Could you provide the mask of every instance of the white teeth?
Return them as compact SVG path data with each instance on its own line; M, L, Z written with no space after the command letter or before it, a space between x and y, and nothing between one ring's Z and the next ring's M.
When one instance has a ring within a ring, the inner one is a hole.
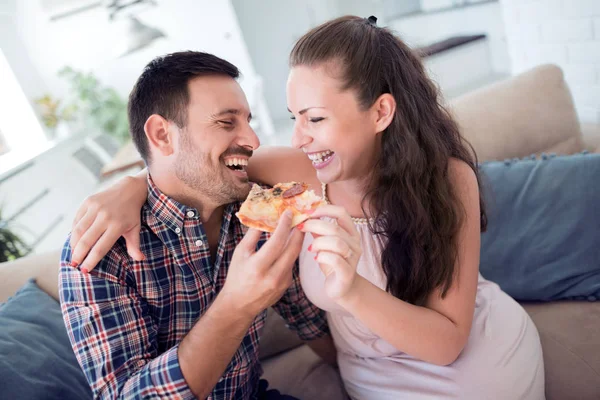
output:
M246 159L234 158L226 160L225 159L225 164L228 166L235 166L233 165L242 166L247 166L248 163Z
M308 154L309 159L315 163L321 163L331 155L333 154L333 152L329 150L326 151L312 154Z

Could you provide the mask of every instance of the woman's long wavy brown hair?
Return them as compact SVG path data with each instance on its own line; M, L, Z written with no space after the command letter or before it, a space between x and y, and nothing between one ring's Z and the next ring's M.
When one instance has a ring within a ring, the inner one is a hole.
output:
M475 153L471 146L461 137L457 124L442 104L437 88L428 77L419 56L390 31L376 26L363 17L345 16L325 23L313 29L297 41L290 55L290 67L301 65L316 66L333 62L342 68L342 90L354 89L362 109L368 109L382 93L390 93L398 103L391 125L380 136L381 150L363 202L369 198L370 214L379 216L371 227L372 231L384 238L385 247L381 255L382 266L387 278L387 291L400 299L416 305L424 305L432 292L439 287L444 297L455 278L458 249L457 236L465 215L465 211L454 190L448 174L449 158L456 158L468 164L476 174L480 190L481 231L485 230L487 223Z

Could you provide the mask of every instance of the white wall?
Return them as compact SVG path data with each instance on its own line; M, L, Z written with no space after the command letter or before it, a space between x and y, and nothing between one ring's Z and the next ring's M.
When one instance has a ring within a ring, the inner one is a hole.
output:
M46 135L17 79L1 48L0 50L0 130L2 137L2 141L11 151L0 156L0 175L12 168L25 157L31 157L37 154L48 146Z
M289 144L288 138L291 126L286 108L285 89L288 71L288 55L295 41L308 30L325 21L342 15L351 14L366 17L373 15L377 16L379 25L389 27L397 32L412 45L422 45L460 34L484 33L489 36L485 44L489 49L485 60L477 61L477 71L487 71L491 74L506 75L509 68L508 54L504 37L504 29L500 3L485 4L428 15L405 17L401 19L390 20L383 10L399 10L403 7L414 7L418 1L412 0L401 5L388 0L306 0L302 1L288 0L262 0L258 2L252 2L245 0L231 0L257 73L265 79L265 97L276 125L276 131L283 139L278 143ZM457 74L465 73L464 68L460 68ZM439 61L438 70L445 68ZM481 83L480 74L475 77Z
M97 189L97 181L72 155L81 144L81 137L67 142L63 142L35 159L32 166L24 170L18 174L0 183L0 200L6 217L15 217L11 225L16 233L30 246L34 248L34 252L52 251L61 248L71 228L71 224L79 206L85 198ZM36 197L47 190L48 194L35 203ZM37 239L46 232L47 236L40 241ZM35 204L24 207L32 202Z
M600 123L600 0L502 0L503 9L506 26L512 73L518 73L540 64L551 63L559 65L565 73L566 79L571 89L579 116L585 122Z
M13 72L17 78L23 91L30 102L35 98L43 94L47 89L46 85L32 61L27 51L23 50L25 45L19 34L17 15L17 0L0 0L0 48L4 54Z
M510 62L507 49L501 3L489 3L432 14L424 14L405 17L391 21L387 21L390 28L396 31L402 39L412 46L426 45L449 37L470 34L486 34L488 39L492 67L495 73L504 73L510 70Z
M126 57L117 59L113 58L115 43L120 40L117 23L110 23L106 10L99 8L53 22L49 20L38 0L29 0L18 2L19 29L27 52L40 73L50 92L54 94L64 94L67 86L56 74L62 67L67 65L77 69L94 72L102 82L117 89L123 96L127 96L137 78L146 64L156 56L180 50L198 50L213 53L237 65L245 76L251 80L255 73L229 0L212 1L208 0L157 0L158 6L145 9L138 16L142 22L162 30L168 36L158 40L152 45Z
M439 10L437 9L452 7L456 1L454 0L420 0L422 10L424 11L428 11Z
M0 175L20 163L23 158L32 157L48 146L45 133L34 112L34 99L40 96L47 90L46 86L28 54L24 49L24 44L18 32L16 0L1 0L0 5L0 148L7 146L11 151L0 156Z
M232 0L239 24L257 72L263 77L265 98L270 110L272 118L277 121L289 119L285 90L289 70L288 63L289 54L295 42L311 28L327 20L338 16L337 4L335 0L320 1L314 0L301 1L289 0L262 0L258 2L245 0Z
M495 74L492 68L489 52L489 43L485 40L478 40L426 58L424 64L428 71L429 75L437 84L443 97L448 100L503 78L505 76Z
M237 65L243 74L241 82L251 103L255 103L253 87L257 78L237 22L236 16L229 0L157 0L158 6L142 12L138 17L141 21L162 30L168 37L137 53L118 59L112 57L115 40L124 39L117 36L104 9L96 9L54 22L50 21L39 0L0 0L0 47L27 97L31 100L47 92L60 98L67 92L67 84L55 74L66 65L80 70L93 72L104 84L116 88L123 96L127 96L144 66L155 56L179 50L199 50L213 53ZM15 223L32 233L24 235L29 241L46 228L56 224L50 235L37 247L36 251L60 248L70 227L73 215L83 198L98 188L98 181L72 156L83 137L73 137L34 159L35 165L18 176L4 182L0 188L0 203L6 204L6 214L10 215L18 210L37 193L45 188L52 189L43 201L25 210ZM5 171L7 156L18 166L26 159L14 159L15 151L5 154L0 162L0 174ZM13 112L12 104L1 109ZM55 222L61 214L64 218Z
M466 4L471 4L488 1L486 0L420 0L422 10L432 11L451 7L460 6Z
M278 130L284 129L285 121L289 116L286 109L285 86L289 69L287 64L289 53L295 41L311 28L329 19L348 14L366 17L373 15L377 16L379 25L387 26L396 31L411 45L423 45L455 35L477 33L484 33L488 35L487 43L494 72L503 74L509 70L509 63L505 40L501 9L499 3L487 4L429 15L418 15L389 21L383 10L409 8L414 7L418 0L412 0L401 5L385 0L328 0L324 1L310 0L301 1L287 0L262 0L258 2L250 2L246 0L232 0L243 34L257 71L265 80L265 96L273 118L278 124Z
M285 87L289 70L288 65L289 54L295 42L312 28L328 20L344 15L355 15L366 17L373 15L377 16L380 24L385 24L385 15L382 14L383 10L398 12L418 5L419 0L403 0L401 4L393 0L374 0L262 0L258 1L238 0L231 0L234 8L246 43L256 70L265 80L264 90L266 101L269 106L273 119L278 122L278 129L285 125L289 116L286 105Z
M381 8L386 15L393 16L403 15L408 13L421 11L423 9L422 0L405 0L401 1L393 0L381 0ZM364 17L368 17L368 13L367 15L359 15ZM374 15L379 18L384 16Z

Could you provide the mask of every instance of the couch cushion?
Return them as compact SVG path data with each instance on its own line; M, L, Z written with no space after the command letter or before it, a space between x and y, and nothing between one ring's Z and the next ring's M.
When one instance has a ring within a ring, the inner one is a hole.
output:
M264 370L263 378L269 381L269 386L277 389L282 393L302 399L327 400L347 400L341 379L337 370L327 364L306 345L304 345L261 362Z
M304 342L299 338L297 334L286 327L285 321L274 309L270 308L267 311L267 316L263 330L260 336L259 353L260 359L264 359L281 353L288 350L301 346Z
M572 154L583 150L582 135L572 98L561 71L556 65L544 65L522 74L466 94L451 101L450 108L460 127L462 135L474 146L480 161L501 160L506 158L521 157L534 153L551 152L562 154Z
M539 331L543 349L545 368L547 400L595 400L600 399L600 303L580 302L556 302L543 304L535 303L524 303L524 307L530 315Z
M0 377L0 397L10 399L81 399L92 398L92 393L72 350L62 318L59 303L41 290L32 279L0 308Z
M600 154L570 155L562 156L504 162L488 162L481 165L483 183L489 221L488 230L482 235L480 269L483 276L499 284L503 290L517 300L547 301L561 299L584 298L600 301L600 186L597 181L600 176Z
M593 152L600 153L600 124L584 123L581 126L584 143L585 147L588 151Z
M20 288L30 279L35 279L38 286L54 298L58 300L58 274L60 262L60 250L50 252L25 256L14 261L0 263L0 303L4 302Z

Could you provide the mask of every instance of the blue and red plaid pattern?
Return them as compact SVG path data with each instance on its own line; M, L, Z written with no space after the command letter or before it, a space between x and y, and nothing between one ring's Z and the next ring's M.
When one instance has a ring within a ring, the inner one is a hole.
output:
M179 343L209 306L223 286L233 252L246 230L235 216L241 203L226 205L216 259L212 262L205 232L196 210L181 204L161 193L149 177L148 200L142 210L141 248L147 259L138 263L127 255L124 238L120 239L92 272L85 274L70 266L71 250L68 238L62 252L59 282L62 312L73 349L96 398L194 398L180 370L177 353ZM223 375L208 399L251 399L255 396L262 371L258 357L259 336L265 321L266 310L257 316ZM301 288L296 264L292 286L274 307L303 340L315 339L329 332L324 312L309 302ZM266 234L261 239L259 247L269 238Z

